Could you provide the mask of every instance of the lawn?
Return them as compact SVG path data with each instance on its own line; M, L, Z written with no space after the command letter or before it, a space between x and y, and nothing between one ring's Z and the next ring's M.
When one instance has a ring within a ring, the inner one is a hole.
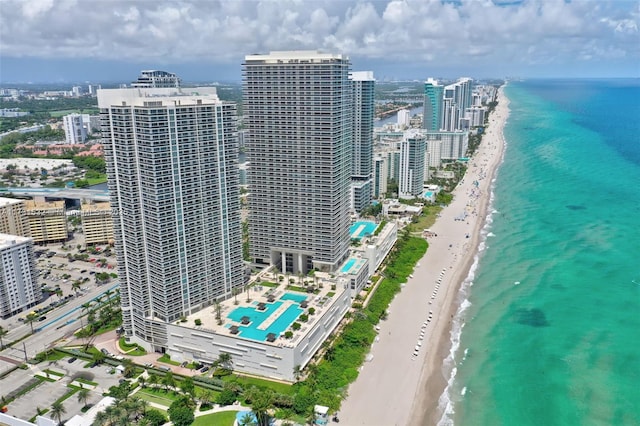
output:
M207 426L212 425L229 426L233 426L238 411L222 411L224 412L219 412L202 416L196 417L194 422L191 426Z
M223 376L222 379L226 382L237 382L243 385L244 389L249 385L254 385L260 387L269 388L276 392L289 395L294 395L294 388L289 384L272 381L253 377L243 376L233 374L231 375Z
M267 281L265 281L263 282L257 283L257 285L260 285L268 287L272 287L272 288L280 286L279 285L279 284Z
M41 359L44 361L57 361L62 359L68 356L68 355L62 352L58 351L54 349L55 350L51 350L43 352L37 355L37 358Z
M144 388L134 394L134 395L139 397L147 401L156 403L165 406L169 407L173 401L179 397L170 391L166 393L161 390L148 388Z
M443 209L438 205L428 205L423 208L422 215L418 217L418 221L410 225L411 232L421 232L425 229L429 229L434 224L438 213Z
M87 178L86 180L88 181L89 185L94 185L103 183L107 182L107 178L106 174L103 174L102 176L95 178Z
M66 375L63 373L58 372L48 369L46 369L42 371L50 375L59 377L63 377Z
M134 343L130 344L125 341L125 337L121 337L118 342L119 342L119 348L129 356L139 356L146 355L146 351L141 347Z
M95 382L79 377L75 379L75 381L89 385L96 386L100 385L98 384L100 383Z
M181 363L171 360L169 355L165 354L163 355L156 360L159 362L160 362L176 366L179 366L180 364Z

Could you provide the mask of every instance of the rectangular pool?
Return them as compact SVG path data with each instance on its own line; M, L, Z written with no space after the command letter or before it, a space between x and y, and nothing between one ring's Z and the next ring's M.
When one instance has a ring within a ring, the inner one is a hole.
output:
M303 294L298 294L286 292L280 298L280 300L291 300L300 303L306 300L307 296Z
M374 222L368 221L357 221L352 224L350 228L350 237L353 239L360 239L367 236L373 235L378 225Z
M257 310L255 306L251 307L239 307L235 309L226 316L236 322L241 322L242 317L246 316L249 317L251 322L248 326L239 325L239 335L243 337L259 341L266 341L268 333L273 333L278 337L293 323L304 310L297 304L293 304L284 311L278 317L270 326L263 330L257 328L283 304L282 300L271 303L266 303L266 309L262 311ZM286 293L280 298L283 300L292 300L298 302L298 299L304 300L307 296L290 293Z

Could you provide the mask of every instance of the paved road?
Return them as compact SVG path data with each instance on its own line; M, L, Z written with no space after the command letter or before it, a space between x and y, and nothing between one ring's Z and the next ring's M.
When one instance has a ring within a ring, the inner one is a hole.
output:
M71 300L63 306L45 314L47 319L40 322L36 321L32 324L35 333L24 340L15 344L11 348L7 348L0 352L1 356L24 362L25 357L30 358L50 347L56 341L66 336L70 336L81 327L79 319L83 314L81 306L103 294L118 287L118 284L111 283L100 287L94 288L85 294ZM30 324L21 324L20 326L10 329L8 334L3 338L3 342L12 342L30 333L31 329Z

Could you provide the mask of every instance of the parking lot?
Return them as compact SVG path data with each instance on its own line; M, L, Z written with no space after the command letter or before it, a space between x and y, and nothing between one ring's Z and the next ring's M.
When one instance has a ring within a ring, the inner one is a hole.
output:
M36 267L39 273L38 280L42 288L50 290L51 294L30 310L6 319L0 319L0 327L10 330L21 325L29 312L37 312L41 317L50 315L45 311L58 307L72 299L104 285L110 285L118 280L111 276L105 282L97 282L96 275L102 273L117 274L115 255L108 245L97 246L98 254L89 253L83 246L84 240L80 232L75 232L74 237L64 244L51 244L44 246L35 246L34 251L36 255ZM68 254L72 256L87 254L87 261L79 260L69 261ZM79 288L74 288L74 282L80 282ZM56 295L57 290L61 291Z
M107 371L117 371L110 367L102 365L91 368L83 368L88 362L80 359L70 363L69 357L53 362L43 362L34 366L29 370L23 370L19 369L12 372L0 381L1 395L5 395L18 388L33 378L36 373L47 369L64 374L63 378L55 382L44 381L33 389L15 400L8 405L8 414L24 419L28 419L36 415L38 408L43 409L50 408L51 404L73 389L67 386L79 377L83 379L98 383L97 387L90 391L90 397L86 404L93 404L102 399L102 393L106 391L112 386L117 385L122 377L119 373L111 374ZM75 394L63 402L66 412L63 421L79 414L83 404L79 402Z

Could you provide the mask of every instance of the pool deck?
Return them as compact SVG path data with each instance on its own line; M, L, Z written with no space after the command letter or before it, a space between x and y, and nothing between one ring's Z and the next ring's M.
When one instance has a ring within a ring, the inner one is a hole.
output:
M232 297L220 303L222 324L217 324L215 304L207 307L188 316L186 322L177 323L178 325L241 339L279 346L283 344L294 344L302 338L320 319L325 312L330 309L341 294L346 290L334 279L327 274L318 273L318 284L323 286L318 289L318 293L304 293L286 288L284 281L277 287L262 286L257 282L253 284L249 291L250 301L247 303L247 292L240 293L236 298ZM282 331L293 331L293 339L287 339L278 335L274 342L253 339L242 335L242 329L247 325L242 325L241 322L233 320L227 316L236 309L241 307L255 309L260 301L268 305L268 296L272 295L281 305L276 309L255 328L265 332L291 305L298 305L298 301L281 299L286 292L305 296L308 304L303 313L308 313L309 308L315 308L315 315L308 315L308 322L297 321L301 324L301 329L294 331L290 325ZM261 281L278 282L277 275L268 272L261 274ZM304 277L303 281L310 285L316 285L313 277ZM231 334L230 329L234 324L241 330L239 334ZM293 286L303 286L296 277ZM200 326L195 325L196 318L202 322ZM329 297L327 293L334 293L334 297ZM336 290L331 290L334 283ZM233 303L237 299L238 304Z
M372 221L357 221L352 224L350 228L350 238L359 240L365 237L374 233L378 226L379 225Z
M267 330L290 306L294 304L291 300L283 300L281 305L268 317L259 325L255 328L258 330Z

